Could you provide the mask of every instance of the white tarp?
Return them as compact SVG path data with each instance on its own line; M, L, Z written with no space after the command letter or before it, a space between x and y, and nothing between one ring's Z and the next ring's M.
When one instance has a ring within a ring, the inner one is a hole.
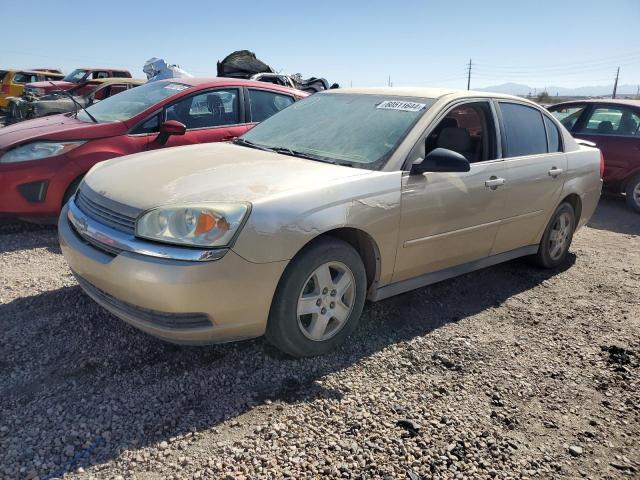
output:
M183 78L192 77L192 75L178 67L177 65L170 65L166 63L164 59L153 57L146 61L143 70L146 75L149 82L166 79L177 78Z

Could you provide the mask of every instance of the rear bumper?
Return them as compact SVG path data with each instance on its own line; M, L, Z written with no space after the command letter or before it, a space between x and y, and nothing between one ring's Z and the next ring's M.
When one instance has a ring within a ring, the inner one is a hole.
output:
M108 253L85 242L68 222L66 206L60 215L58 230L62 252L84 291L99 304L124 321L145 332L170 342L185 344L204 344L224 342L260 336L264 333L275 288L286 265L286 261L261 264L250 263L230 250L219 260L201 262L181 261L152 257L124 251L118 254Z

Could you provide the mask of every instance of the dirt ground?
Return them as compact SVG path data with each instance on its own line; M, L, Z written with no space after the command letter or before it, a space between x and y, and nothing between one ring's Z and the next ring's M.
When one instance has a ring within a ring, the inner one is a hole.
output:
M360 326L345 347L323 358L296 360L282 357L261 339L211 347L177 347L146 336L106 313L81 292L61 256L53 227L0 224L0 478L51 478L55 477L137 479L190 478L584 478L640 478L640 216L627 210L622 199L604 198L589 226L576 235L567 264L553 272L537 270L520 259L367 306Z

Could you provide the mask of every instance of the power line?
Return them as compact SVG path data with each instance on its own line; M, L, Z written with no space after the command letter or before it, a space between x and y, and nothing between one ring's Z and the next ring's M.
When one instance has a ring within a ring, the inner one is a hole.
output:
M485 64L481 62L475 64L478 66L494 69L522 69L533 70L548 69L568 67L574 67L587 64L592 65L606 63L617 63L629 59L629 57L640 57L640 50L614 56L595 58L596 59L585 60L577 62L564 62L556 64L522 65L499 65Z

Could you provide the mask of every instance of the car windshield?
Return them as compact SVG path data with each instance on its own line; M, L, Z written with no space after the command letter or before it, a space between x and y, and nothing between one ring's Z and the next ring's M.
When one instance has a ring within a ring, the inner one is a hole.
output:
M364 94L336 93L320 93L295 103L258 125L242 136L238 143L275 150L280 152L328 162L375 170L381 168L415 123L433 103L435 99Z
M111 97L105 99L87 108L87 110L99 123L104 123L127 120L167 98L177 94L191 87L182 83L172 82L152 82L133 89L127 90ZM87 122L92 122L91 118L83 111L78 113L78 118Z
M81 69L76 69L64 77L64 81L76 83L80 81L87 75L88 71L89 70Z

